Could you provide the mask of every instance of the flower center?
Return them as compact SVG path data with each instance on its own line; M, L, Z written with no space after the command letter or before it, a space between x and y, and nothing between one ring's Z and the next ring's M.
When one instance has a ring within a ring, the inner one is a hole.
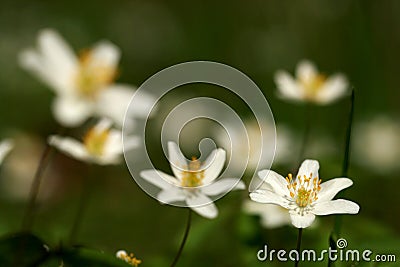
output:
M183 173L181 181L181 186L186 187L196 187L202 185L202 181L204 178L204 170L200 170L201 164L201 163L196 157L192 157L192 159L189 163L188 168L188 170L183 171Z
M94 127L88 131L83 139L83 142L87 150L91 155L96 156L100 156L103 154L104 150L105 144L109 136L109 129L101 130L99 130Z
M303 177L299 176L294 180L290 172L286 178L287 183L288 183L287 187L290 193L290 196L295 203L301 208L307 207L308 206L318 199L318 193L321 189L320 185L322 180L315 176L314 178L311 172L308 178L305 174Z
M91 51L84 51L79 58L79 66L78 71L75 78L76 85L80 94L85 97L91 98L95 98L99 91L103 90L107 85L111 84L114 80L117 72L115 68L94 60Z
M326 81L326 76L322 74L316 74L315 76L305 79L300 79L300 83L305 89L305 94L307 98L311 98L315 97L315 96L322 87Z

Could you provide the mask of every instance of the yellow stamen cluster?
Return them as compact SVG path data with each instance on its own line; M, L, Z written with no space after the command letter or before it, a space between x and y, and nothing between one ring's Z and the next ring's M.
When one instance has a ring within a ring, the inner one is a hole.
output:
M326 81L327 77L325 75L321 74L318 74L313 77L308 79L300 79L300 83L305 90L305 94L307 98L311 98L315 97L315 96L322 87Z
M79 59L79 69L76 75L76 79L75 81L80 94L86 97L92 98L96 97L97 93L113 82L115 78L117 73L116 69L110 66L99 64L94 64L92 55L91 51L84 51L81 55Z
M117 257L122 260L123 260L129 264L135 267L139 267L137 266L143 262L141 260L136 258L133 253L130 253L129 255L124 251L120 251L117 253Z
M100 156L103 154L104 150L105 144L109 136L109 129L101 130L96 129L96 127L92 127L86 134L83 139L83 142L87 150L91 155L96 156Z
M300 207L303 208L311 204L318 199L318 193L322 187L320 185L322 180L315 176L314 178L311 172L309 176L303 175L303 177L299 176L294 180L290 172L286 178L287 183L288 183L287 187L290 193L290 197L295 200L296 204Z
M196 157L192 157L192 159L189 163L188 168L188 170L183 171L183 173L181 181L181 186L186 187L196 187L202 185L202 181L204 178L204 170L200 170L201 164L201 163Z

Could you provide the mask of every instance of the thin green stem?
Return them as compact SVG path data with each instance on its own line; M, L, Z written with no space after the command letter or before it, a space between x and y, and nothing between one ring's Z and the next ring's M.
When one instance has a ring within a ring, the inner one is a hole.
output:
M44 172L49 163L54 150L46 141L46 145L39 162L38 167L34 175L29 196L29 200L26 208L22 222L22 227L21 227L23 231L30 231L34 222L34 220L36 209L36 204L37 198L39 193L43 175Z
M301 253L300 251L301 247L302 238L303 228L299 228L298 235L296 250L297 250L299 257L295 262L295 267L298 267L300 257Z
M350 154L352 126L353 123L354 111L355 93L353 88L351 93L350 102L350 106L348 118L348 122L346 132L345 139L344 156L342 166L342 176L347 178L350 161ZM336 249L336 239L340 236L342 224L342 216L336 214L335 218L333 230L329 238L329 245L332 249ZM333 266L333 261L329 260L328 263L328 267Z
M182 253L184 247L190 230L191 224L192 210L189 208L188 207L189 213L188 211L188 216L187 223L185 231L181 244L177 253L174 260L170 266L171 267L177 266L176 265Z
M88 173L89 173L87 177L85 177L82 187L78 205L78 208L74 218L71 230L69 236L69 243L71 246L75 242L77 237L79 233L80 228L86 212L88 204L91 198L93 185L91 183L92 177L92 166L88 166L89 170Z
M353 89L352 91L350 101L350 109L348 117L348 121L346 133L346 138L345 145L343 162L342 167L342 176L347 178L350 161L350 152L352 127L354 114L354 104L355 94ZM334 230L337 236L339 236L341 228L342 222L342 216L336 216L335 219L335 225Z
M55 151L53 147L46 141L46 144L38 164L38 168L36 169L30 191L28 203L23 216L21 228L22 231L30 231L33 225L35 217L36 209L36 204L37 198L39 193L43 175ZM67 130L61 126L57 133L62 134Z

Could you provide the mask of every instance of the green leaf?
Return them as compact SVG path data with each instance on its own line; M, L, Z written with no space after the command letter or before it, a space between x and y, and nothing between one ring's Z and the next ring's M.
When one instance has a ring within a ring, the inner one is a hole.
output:
M83 248L78 249L73 249L65 250L61 252L61 257L63 261L65 267L85 266L86 267L133 267L122 260L119 259L114 256L108 255L101 252L89 249Z
M7 236L0 239L0 266L5 267L20 267L31 266L38 261L43 258L48 254L48 250L42 240L32 234L28 233L19 233Z

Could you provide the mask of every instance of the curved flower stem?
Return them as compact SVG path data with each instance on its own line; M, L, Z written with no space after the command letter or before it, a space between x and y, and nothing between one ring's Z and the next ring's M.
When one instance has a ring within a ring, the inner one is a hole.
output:
M355 95L354 88L351 93L350 102L350 108L348 118L348 122L346 132L346 139L345 143L344 156L342 166L342 176L346 178L348 174L348 170L350 162L350 152L351 138L352 128L354 113L354 107ZM336 249L336 239L339 237L341 229L342 223L342 216L338 215L335 216L334 228L329 238L329 242L330 246L334 249ZM330 259L328 262L328 267L332 266L334 264L333 263Z
M33 224L36 210L36 202L40 189L43 174L50 161L52 155L54 151L52 146L47 142L45 148L41 156L38 167L34 175L33 181L31 187L29 196L29 200L26 208L22 222L22 231L30 231Z
M180 257L186 242L190 230L191 224L192 209L188 208L189 212L188 211L188 216L187 223L184 235L179 249L176 255L174 260L170 266L170 267L174 267L177 263Z
M302 236L303 228L299 228L298 234L297 245L296 249L298 253L300 259L300 254L301 254L300 250L301 246ZM298 267L299 260L298 258L295 262L295 265L293 266Z
M82 187L77 211L75 215L71 230L69 236L69 244L72 245L76 240L77 235L78 235L81 224L83 220L84 215L87 209L87 206L90 200L92 192L92 188L93 188L91 183L92 177L92 169L92 165L88 166L89 169L87 177L85 177Z

